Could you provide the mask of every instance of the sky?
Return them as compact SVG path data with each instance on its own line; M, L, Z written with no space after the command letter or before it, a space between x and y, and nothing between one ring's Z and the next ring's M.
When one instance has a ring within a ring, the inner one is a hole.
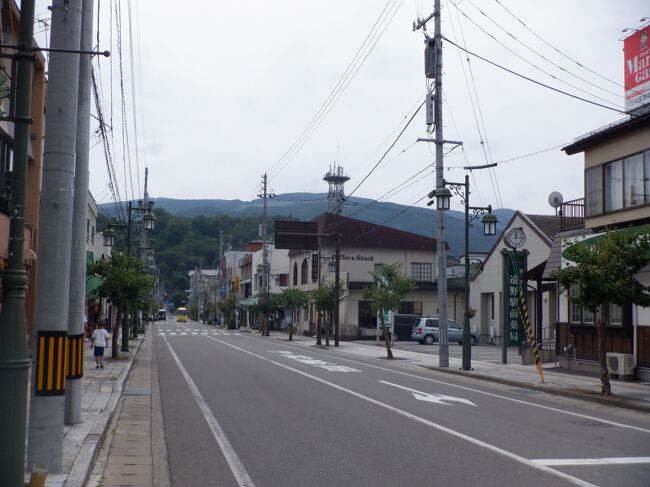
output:
M142 197L145 166L149 169L148 190L149 196L188 199L255 199L260 192L263 173L268 174L269 190L276 194L328 191L323 177L335 160L349 177L345 194L422 207L435 184L435 145L415 140L428 137L424 108L406 125L426 96L423 32L412 32L412 22L433 12L433 3L418 0L238 1L104 0L99 11L99 50L111 50L112 58L94 58L106 124L111 128L108 143L113 155L114 186L122 199ZM491 61L537 81L611 108L605 108L561 94L506 72L473 56L468 57L448 41L443 43L443 138L463 142L462 147L446 147L445 178L462 182L466 166L498 162L497 168L471 172L471 205L506 207L536 214L553 214L547 196L559 190L565 201L583 197L583 155L566 156L561 146L588 132L623 118L623 55L622 29L641 27L640 17L650 17L650 6L643 0L606 1L602 0L443 0L442 29L444 37ZM91 190L99 204L112 201L104 144L96 133L98 121L92 120ZM37 0L37 42L48 45L48 2ZM460 198L454 198L451 209L461 209ZM372 171L393 142L383 161ZM433 35L433 20L426 31Z

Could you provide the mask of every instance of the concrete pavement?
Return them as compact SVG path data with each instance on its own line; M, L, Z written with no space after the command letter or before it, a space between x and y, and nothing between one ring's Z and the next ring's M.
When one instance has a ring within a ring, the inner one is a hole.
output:
M102 442L122 394L122 390L142 341L142 338L130 340L130 352L120 354L120 358L114 360L108 355L104 357L104 369L96 369L92 350L87 342L85 343L84 362L84 375L82 379L82 422L64 427L63 448L63 469L61 473L50 473L47 478L46 487L79 487L86 483Z

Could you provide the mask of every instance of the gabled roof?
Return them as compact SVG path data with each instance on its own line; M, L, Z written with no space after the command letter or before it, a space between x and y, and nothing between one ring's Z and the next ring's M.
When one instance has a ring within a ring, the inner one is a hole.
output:
M318 233L329 233L336 232L341 234L341 247L385 248L435 251L437 244L436 239L380 225L330 213L323 213L311 220L318 222Z
M554 237L560 230L561 217L558 215L529 215L516 210L508 222L504 227L504 231L510 227L517 217L520 217L527 225L531 229L544 241L545 241L550 248L553 242ZM502 239L498 238L486 256L484 262L488 260L496 249L500 247L502 243Z

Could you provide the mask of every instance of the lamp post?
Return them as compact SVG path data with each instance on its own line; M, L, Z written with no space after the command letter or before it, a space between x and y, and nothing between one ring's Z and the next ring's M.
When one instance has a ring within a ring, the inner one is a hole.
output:
M470 188L469 183L469 175L466 175L464 183L449 182L443 179L443 186L429 193L429 197L435 196L438 210L449 210L452 193L460 197L464 205L464 213L465 217L464 226L464 295L464 311L462 353L462 370L471 370L471 338L469 305L470 291L469 281L470 277L469 252L469 230L473 221L483 214L481 221L484 226L484 235L492 236L496 234L497 217L493 214L491 205L484 207L473 207L469 205ZM431 200L428 205L432 204Z
M126 228L126 249L127 257L131 256L131 242L132 226L136 218L141 217L142 221L143 233L142 242L144 247L146 232L154 229L156 218L152 211L153 205L153 201L144 201L140 200L136 206L129 200L128 205L127 224L109 224L108 230L104 231L103 240L105 246L112 247L115 243L116 235L115 228ZM126 319L123 318L122 325L122 343L121 352L129 352L129 331L128 314ZM137 338L137 327L134 327L134 338Z

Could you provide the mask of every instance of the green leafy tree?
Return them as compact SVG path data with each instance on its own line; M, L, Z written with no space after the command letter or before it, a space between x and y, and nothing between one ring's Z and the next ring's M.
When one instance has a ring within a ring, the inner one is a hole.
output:
M309 302L309 297L307 293L297 288L288 288L283 290L281 294L278 295L276 301L277 305L286 308L290 308L292 312L297 309L305 308ZM294 328L293 322L292 321L288 328L289 332L289 341L292 340Z
M602 393L607 396L612 394L606 362L605 344L606 326L609 321L609 306L613 304L623 307L637 305L645 307L650 306L650 295L649 288L641 284L635 277L638 272L650 263L650 228L615 231L609 231L603 236L593 238L586 242L575 242L566 249L564 254L576 264L556 271L552 275L557 281L561 290L570 293L571 288L575 288L576 293L568 298L570 302L584 307L597 315L596 324L598 336L598 353Z
M364 298L371 300L371 309L374 314L379 314L380 321L388 359L393 359L390 341L384 318L384 313L388 311L398 309L400 303L402 299L413 291L414 287L414 281L403 274L399 263L392 264L384 264L378 267L378 270L370 273L376 282L376 286L364 289Z
M311 294L311 299L315 306L318 312L317 325L317 345L322 345L321 338L321 330L323 319L326 324L326 345L329 346L329 338L331 334L334 308L337 301L335 298L335 282L326 282ZM339 297L338 302L346 298L346 289L343 281L339 281Z
M110 257L93 262L88 269L88 274L98 276L102 279L102 283L98 289L99 296L110 299L118 310L117 322L116 328L113 332L112 345L112 358L118 358L118 341L120 326L122 327L122 333L128 334L128 320L129 312L134 317L138 303L144 303L145 297L150 296L153 289L154 279L146 273L145 264L139 259L128 256L124 253L114 249Z
M224 316L224 320L226 323L228 328L231 328L231 322L232 324L232 328L235 328L234 310L235 310L237 303L235 297L232 295L228 295L224 300L219 303L219 309Z

